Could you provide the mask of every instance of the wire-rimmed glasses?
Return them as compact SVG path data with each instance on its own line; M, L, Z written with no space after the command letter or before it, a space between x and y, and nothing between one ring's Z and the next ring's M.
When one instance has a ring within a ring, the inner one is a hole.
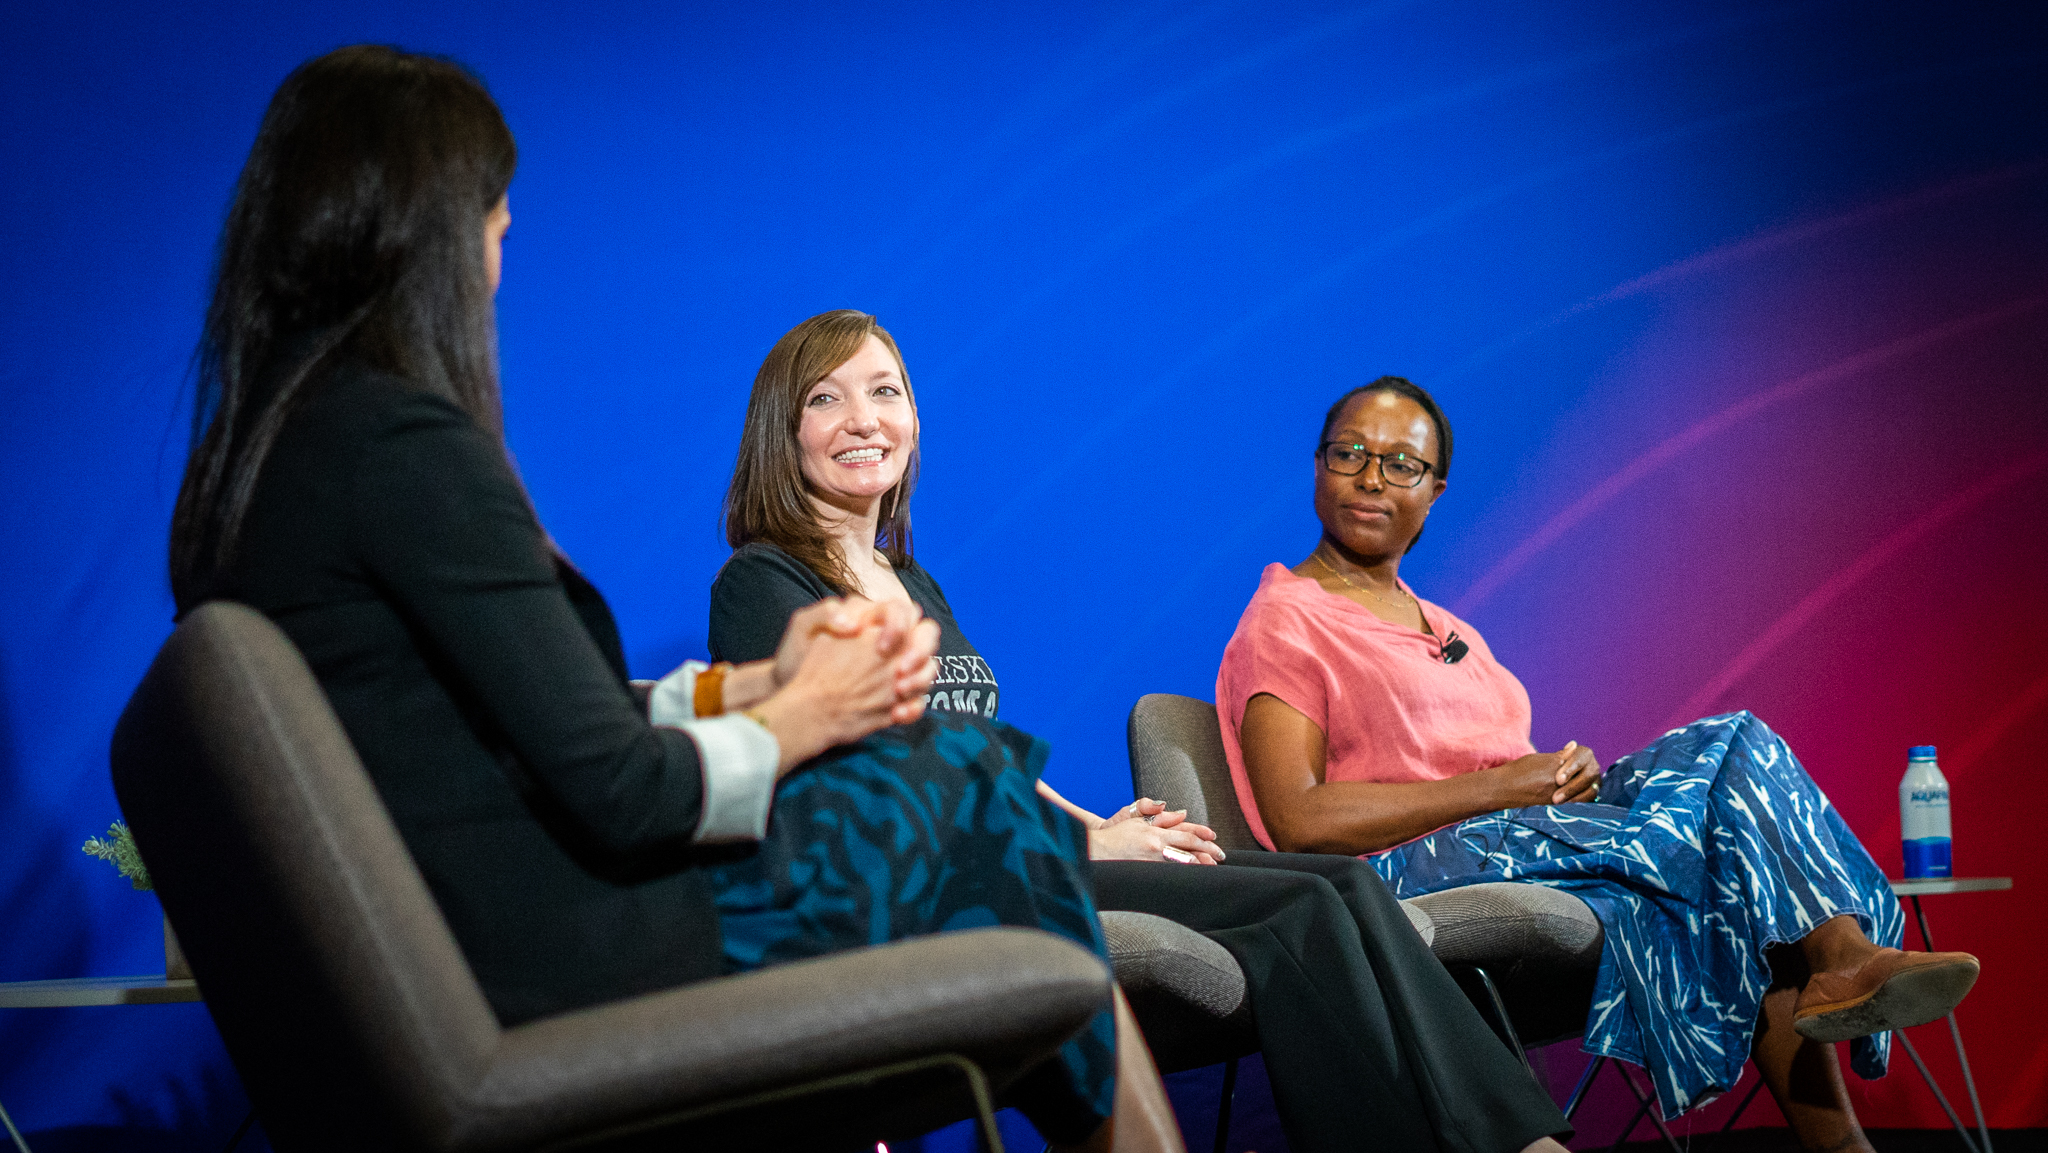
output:
M1368 451L1365 446L1340 442L1324 442L1318 449L1318 456L1324 468L1339 475L1354 476L1363 473L1369 464L1377 459L1381 475L1388 484L1398 487L1411 488L1419 484L1434 466L1431 462L1403 453L1376 453Z

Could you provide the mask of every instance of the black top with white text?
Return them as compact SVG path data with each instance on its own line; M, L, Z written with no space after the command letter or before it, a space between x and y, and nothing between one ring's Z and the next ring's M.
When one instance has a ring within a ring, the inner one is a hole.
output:
M790 617L799 609L835 594L813 571L775 545L759 541L740 547L722 568L712 586L708 645L713 659L740 663L773 657ZM999 688L991 668L959 629L941 589L926 571L914 561L896 572L905 589L925 614L941 627L937 675L926 706L933 711L973 713L992 720L997 715Z

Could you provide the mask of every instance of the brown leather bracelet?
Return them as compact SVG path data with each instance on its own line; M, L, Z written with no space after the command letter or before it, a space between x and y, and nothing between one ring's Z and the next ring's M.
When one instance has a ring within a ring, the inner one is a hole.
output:
M734 666L728 662L718 662L697 675L693 695L693 710L695 716L701 718L718 716L724 712L723 684L726 676Z

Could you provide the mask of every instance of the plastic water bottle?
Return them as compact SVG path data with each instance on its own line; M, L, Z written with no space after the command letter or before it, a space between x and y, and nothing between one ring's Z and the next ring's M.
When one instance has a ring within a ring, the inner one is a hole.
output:
M1905 878L1945 878L1951 876L1951 831L1949 787L1936 762L1935 746L1915 746L1910 749L1908 767L1899 787L1903 842L1904 874Z

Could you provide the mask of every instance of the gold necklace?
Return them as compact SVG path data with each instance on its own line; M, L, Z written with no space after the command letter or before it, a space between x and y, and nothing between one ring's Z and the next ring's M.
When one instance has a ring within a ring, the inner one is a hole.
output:
M1322 558L1322 550L1320 546L1311 554L1318 563L1347 586L1365 593L1391 608L1399 610L1410 607L1401 603L1389 600L1370 589L1352 582ZM1413 596L1397 584L1395 588L1413 601Z

